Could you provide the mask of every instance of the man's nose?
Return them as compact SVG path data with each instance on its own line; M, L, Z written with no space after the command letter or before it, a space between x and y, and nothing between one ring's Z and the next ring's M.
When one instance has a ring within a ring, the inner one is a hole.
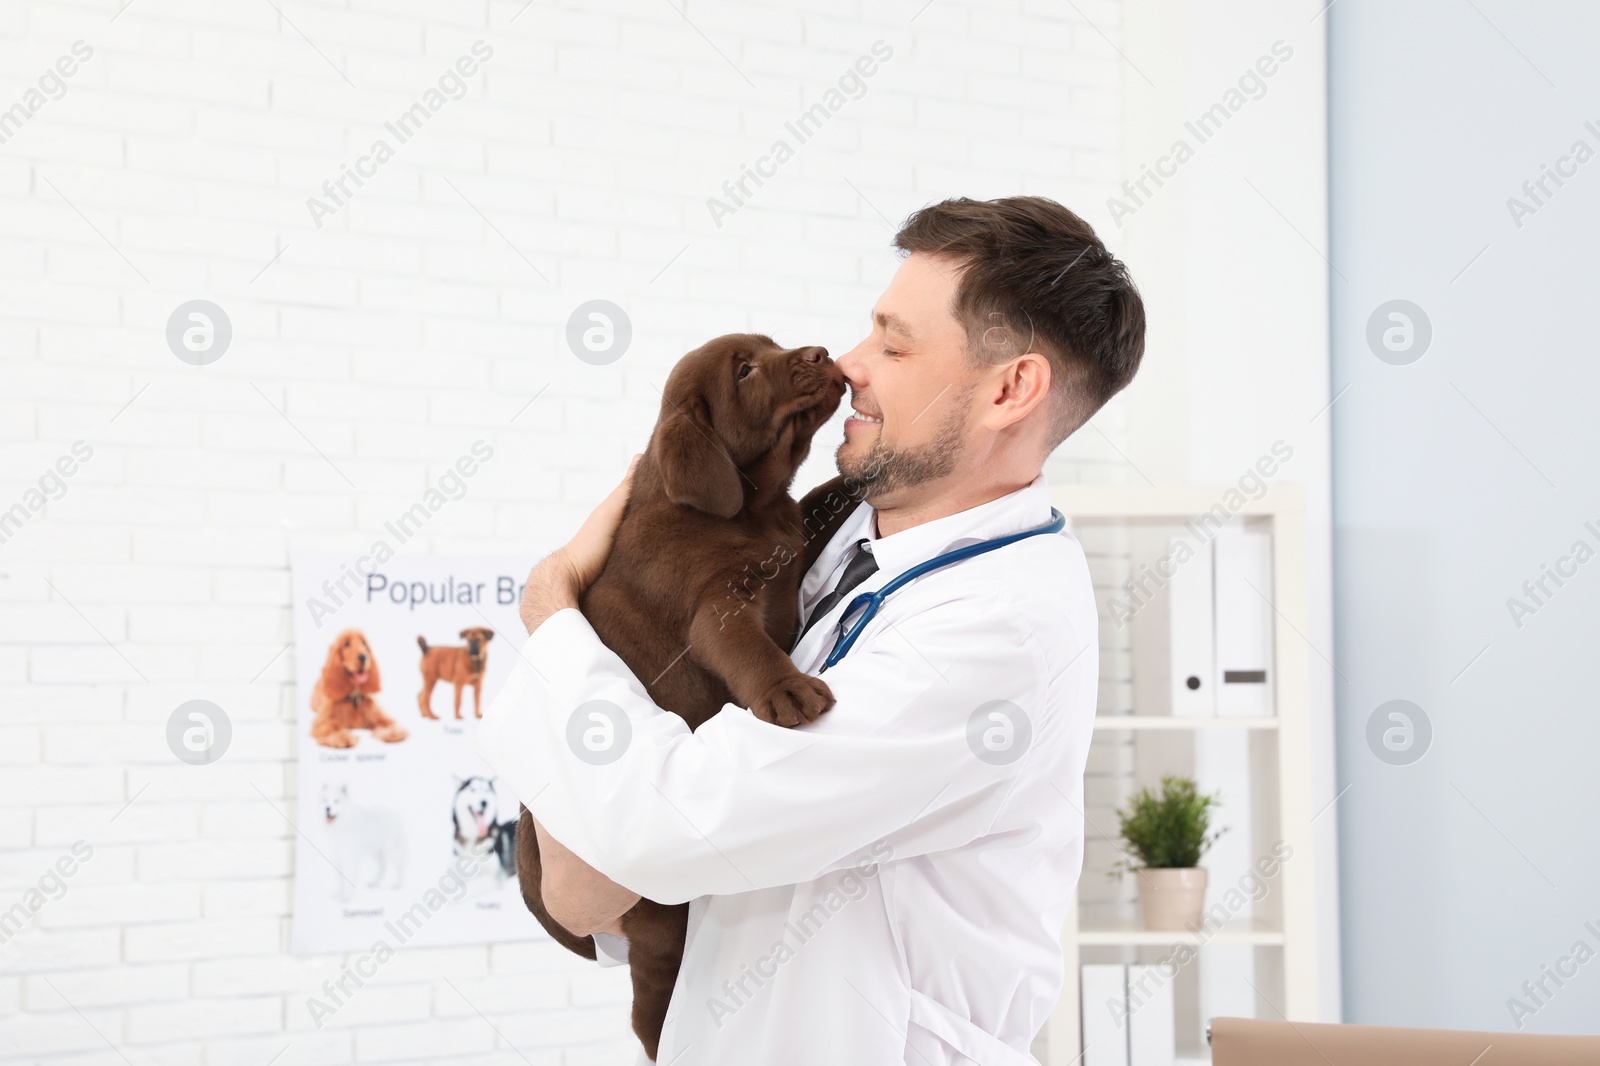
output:
M853 387L858 387L864 384L864 377L860 374L861 366L859 354L865 350L872 340L869 336L860 344L837 358L834 363L841 371L849 384Z
M828 352L826 348L821 346L810 346L799 349L797 354L804 360L808 362L820 362L828 358Z

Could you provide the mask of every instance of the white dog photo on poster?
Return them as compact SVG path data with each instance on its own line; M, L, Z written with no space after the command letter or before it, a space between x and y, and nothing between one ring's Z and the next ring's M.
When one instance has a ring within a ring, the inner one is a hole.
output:
M352 799L348 783L327 781L322 788L322 804L325 832L331 843L329 854L336 873L336 896L342 901L350 901L358 894L377 889L396 890L404 887L407 846L405 829L400 816L390 809L362 804Z

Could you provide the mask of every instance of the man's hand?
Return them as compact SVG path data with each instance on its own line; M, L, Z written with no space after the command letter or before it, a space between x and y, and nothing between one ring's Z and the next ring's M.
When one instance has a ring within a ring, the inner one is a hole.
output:
M635 455L622 482L600 503L570 541L540 562L529 575L520 608L521 617L530 634L551 615L564 608L577 607L579 598L600 573L607 558L631 490L631 478L641 456Z
M597 931L623 936L620 917L640 900L640 896L608 879L549 835L535 818L534 823L542 870L541 896L549 915L576 936L588 936Z

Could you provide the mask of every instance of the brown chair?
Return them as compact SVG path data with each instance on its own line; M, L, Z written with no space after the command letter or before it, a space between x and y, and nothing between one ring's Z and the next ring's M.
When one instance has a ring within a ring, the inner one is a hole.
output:
M1541 1035L1309 1023L1217 1017L1207 1027L1207 1040L1211 1044L1213 1066L1595 1066L1600 1063L1600 1036Z

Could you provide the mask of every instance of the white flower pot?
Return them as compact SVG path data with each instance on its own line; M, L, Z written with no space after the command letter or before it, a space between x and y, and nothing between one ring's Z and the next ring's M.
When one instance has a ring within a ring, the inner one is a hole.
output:
M1140 903L1146 930L1156 931L1192 931L1201 925L1208 871L1203 868L1146 868L1137 870Z

